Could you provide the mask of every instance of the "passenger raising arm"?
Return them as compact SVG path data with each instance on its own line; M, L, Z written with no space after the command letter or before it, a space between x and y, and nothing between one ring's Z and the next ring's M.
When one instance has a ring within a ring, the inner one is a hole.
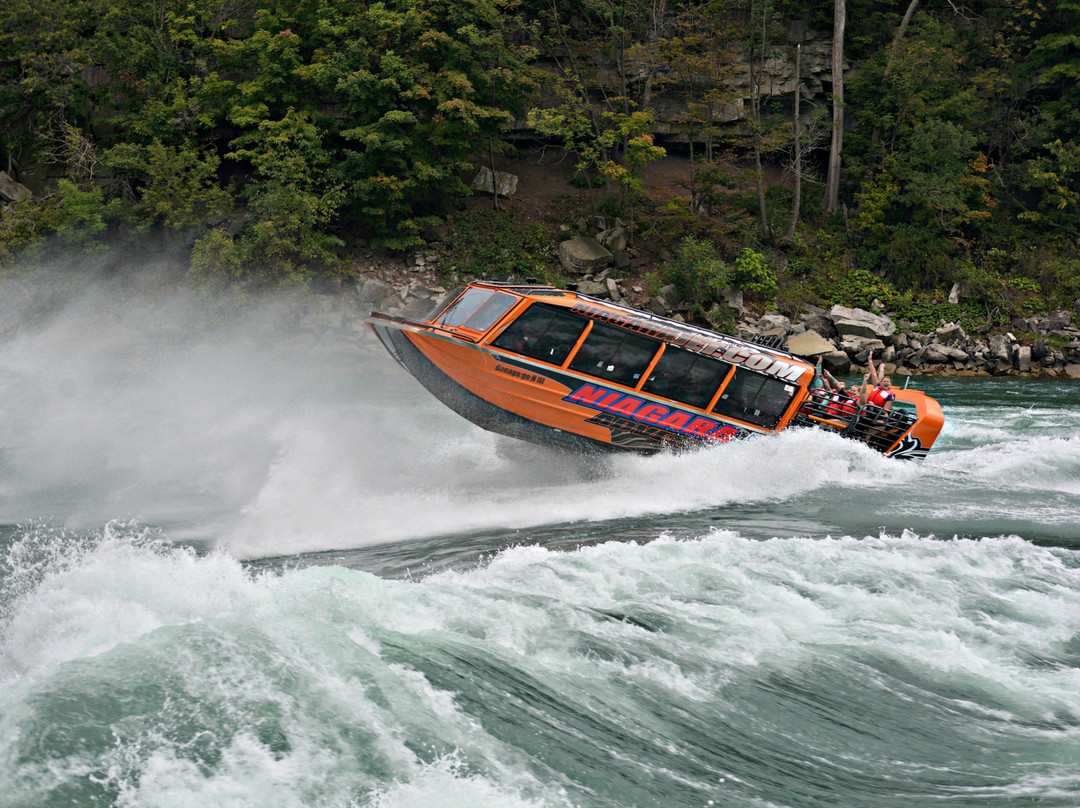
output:
M895 395L891 389L891 378L878 372L874 365L872 349L868 358L869 371L864 377L863 391L865 398L864 402L886 409L891 409ZM873 389L870 388L870 382L874 385Z

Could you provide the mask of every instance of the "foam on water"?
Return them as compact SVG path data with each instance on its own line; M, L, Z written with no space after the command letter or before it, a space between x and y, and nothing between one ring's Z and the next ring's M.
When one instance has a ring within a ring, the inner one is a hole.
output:
M174 549L116 525L98 537L47 550L59 537L30 529L8 551L5 573L0 631L0 792L27 806L97 796L125 806L267 805L271 806L600 805L705 804L709 800L824 805L891 788L896 802L961 793L997 804L1080 789L1075 766L1080 740L1080 553L1035 547L1017 538L945 542L917 535L752 541L720 529L690 541L610 542L562 553L532 546L506 549L484 566L398 582L332 566L254 575L229 556ZM773 776L779 766L805 789L802 801L791 802ZM958 772L943 792L935 768L948 759Z
M341 441L330 432L307 428L292 432L262 488L223 543L233 555L248 557L355 547L419 537L511 526L518 528L561 522L590 521L715 508L731 503L767 505L829 485L874 485L911 476L915 470L899 462L887 462L864 446L822 432L802 430L675 455L580 458L534 448L455 423L456 436L444 435L431 446L414 446L415 453L352 455L352 446L373 446L373 440ZM814 457L813 463L789 463L791 457Z

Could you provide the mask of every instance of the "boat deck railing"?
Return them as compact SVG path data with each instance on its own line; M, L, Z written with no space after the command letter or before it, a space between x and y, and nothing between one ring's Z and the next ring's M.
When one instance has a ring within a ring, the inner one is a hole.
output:
M786 342L786 338L778 335L769 335L753 334L748 341L754 344L767 348L775 350L785 350Z
M795 424L828 428L865 443L880 452L886 451L902 437L915 424L917 417L913 412L898 408L887 409L871 404L859 407L853 403L841 405L830 397L821 397L812 395L801 405Z

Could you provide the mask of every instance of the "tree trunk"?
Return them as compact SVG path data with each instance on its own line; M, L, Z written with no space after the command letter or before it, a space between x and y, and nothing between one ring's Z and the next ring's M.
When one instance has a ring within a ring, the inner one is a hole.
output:
M797 44L796 48L795 69L794 128L794 182L792 206L792 211L786 236L789 241L793 239L800 213L801 201L802 159L801 127L800 114L801 80L801 44Z
M749 61L750 73L751 109L754 125L754 152L759 208L762 230L765 238L770 241L773 239L773 231L766 200L765 180L761 156L761 147L763 123L761 112L761 72L767 41L767 30L768 8L766 3L762 17L762 36L761 45L762 51L760 59L755 60L753 53L753 43L751 39L751 57ZM758 63L755 71L755 62Z
M825 194L823 208L828 214L839 209L839 189L844 122L843 101L843 50L844 30L846 22L846 9L845 0L834 0L834 30L832 54L833 98L833 114L831 147L827 173Z
M911 1L894 37L888 62L885 71L885 75L888 76L899 53L900 45L909 24L918 5L919 0L911 0Z

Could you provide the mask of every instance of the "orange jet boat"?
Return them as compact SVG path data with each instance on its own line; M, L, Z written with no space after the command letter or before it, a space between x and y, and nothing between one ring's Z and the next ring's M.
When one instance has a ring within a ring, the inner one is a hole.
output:
M936 440L945 419L936 400L917 390L897 390L891 410L872 406L841 408L811 392L815 366L771 345L729 336L578 293L573 283L565 289L531 283L474 282L453 292L423 321L372 312L366 321L396 361L447 406L483 429L531 442L588 452L621 450L648 453L777 432L792 426L813 426L836 431L867 444L888 457L923 458Z

